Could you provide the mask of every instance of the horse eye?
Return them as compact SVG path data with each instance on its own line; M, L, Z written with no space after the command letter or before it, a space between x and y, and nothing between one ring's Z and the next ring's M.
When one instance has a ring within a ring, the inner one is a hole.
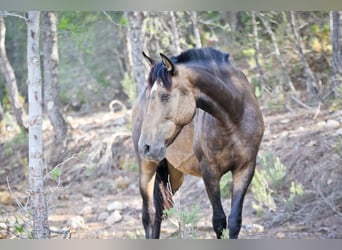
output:
M169 100L170 96L170 94L162 94L161 99L161 101L165 102Z

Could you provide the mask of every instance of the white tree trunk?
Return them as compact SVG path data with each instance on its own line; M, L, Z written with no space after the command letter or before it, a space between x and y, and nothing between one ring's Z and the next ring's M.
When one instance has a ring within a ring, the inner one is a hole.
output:
M293 35L298 52L300 55L302 63L306 77L306 88L309 93L315 96L318 92L315 81L314 76L309 66L309 64L306 59L304 51L302 47L302 43L301 38L298 33L296 20L295 13L294 11L290 11L290 24Z
M143 12L139 11L127 11L125 14L128 21L128 28L127 45L131 60L131 65L133 69L133 77L136 84L137 89L137 93L139 93L144 89L145 85L145 65L144 67L142 52L143 52L144 38L143 30L144 16Z
M176 16L174 11L170 11L170 17L171 17L170 21L170 25L172 33L173 38L172 38L174 46L175 52L177 55L181 53L180 40L178 29L177 27Z
M283 75L287 84L289 85L290 89L293 93L295 95L297 95L296 90L294 86L288 73L286 65L284 60L281 54L274 34L268 21L262 14L258 13L257 12L257 16L258 16L270 37L274 48L275 55L282 69Z
M43 102L42 97L42 85L39 44L39 38L40 34L39 29L39 25L40 11L28 11L27 32L27 46L28 86L29 114L29 182L33 213L33 237L36 239L48 238L49 234L49 230L47 208L43 179L44 179L44 159L43 148L42 125L42 106Z
M201 48L202 46L201 42L199 29L198 26L198 21L197 12L195 11L191 11L191 17L193 28L195 43L196 48Z
M341 85L342 79L342 11L332 11L331 13L330 11L331 27L331 31L332 53L332 74L333 86L333 90L336 96L338 95L337 88Z
M54 142L53 153L49 157L51 164L57 164L64 148L64 144L67 134L67 124L64 119L60 111L60 103L58 93L58 79L57 75L59 58L58 53L57 27L56 25L57 21L57 17L55 12L44 12L42 16L43 18L43 41L44 63L44 106L48 116L53 126L54 130Z
M19 93L16 80L15 74L13 69L8 59L6 51L5 44L6 28L4 20L2 16L0 16L0 71L4 76L6 81L6 85L9 97L11 108L19 126L22 128L27 128L27 124L23 121L28 117L19 98Z
M255 51L254 55L255 63L256 61L256 66L259 76L259 85L261 93L261 95L263 95L264 87L265 86L264 82L264 74L261 66L259 60L259 44L258 31L258 27L257 25L255 11L252 11L251 14L252 23L253 27L253 46Z

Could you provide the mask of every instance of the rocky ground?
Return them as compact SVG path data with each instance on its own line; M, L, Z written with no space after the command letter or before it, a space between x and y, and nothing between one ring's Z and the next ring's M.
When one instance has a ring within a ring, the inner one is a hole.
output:
M129 111L124 110L120 112L98 112L87 116L71 115L67 117L70 134L67 143L68 149L64 156L65 161L56 168L48 167L46 188L49 210L49 224L52 231L52 238L69 237L75 239L128 239L143 238L144 234L141 222L141 200L138 189L138 167L134 156L130 134L130 116ZM342 111L334 112L298 109L292 112L272 112L264 110L266 129L259 155L270 154L274 157L278 157L286 168L286 176L277 190L271 190L274 201L272 208L264 205L258 213L254 208L256 200L254 193L250 190L246 197L243 214L243 226L239 238L270 238L309 239L342 238ZM27 238L31 228L28 205L28 186L25 178L27 171L26 145L17 140L12 146L13 151L8 154L8 140L1 139L0 147L0 238ZM162 225L161 238L200 238L211 239L215 237L211 224L211 209L201 178L186 176L185 182L174 198L176 205L173 213ZM50 146L51 126L46 122L44 127L45 147L47 158L54 153ZM300 184L304 193L293 201L289 209L292 183ZM182 212L195 215L187 225L182 216ZM227 197L222 201L228 215L231 200ZM263 168L259 159L257 169Z

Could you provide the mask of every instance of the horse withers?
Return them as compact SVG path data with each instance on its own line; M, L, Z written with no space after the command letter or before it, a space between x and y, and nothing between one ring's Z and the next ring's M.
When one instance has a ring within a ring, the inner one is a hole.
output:
M163 211L173 206L172 196L182 184L185 173L203 178L213 212L212 221L217 238L221 238L223 230L227 228L227 219L221 203L220 186L220 179L226 172L231 171L233 180L231 210L228 219L229 238L238 238L242 222L242 211L245 194L254 174L257 154L264 130L263 117L258 102L250 85L244 74L232 66L229 60L229 54L210 48L188 50L175 57L168 57L160 53L162 62L156 62L143 53L144 57L151 66L146 87L139 96L133 108L133 129L132 134L139 165L139 182L142 201L142 220L145 232L147 238L159 238Z

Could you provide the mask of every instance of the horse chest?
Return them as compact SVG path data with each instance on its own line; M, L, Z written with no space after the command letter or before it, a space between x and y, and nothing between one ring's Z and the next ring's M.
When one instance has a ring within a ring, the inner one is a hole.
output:
M209 114L201 111L202 112L198 112L195 122L194 131L194 151L200 162L203 159L210 164L216 165L221 168L228 170L235 162L239 156L240 139L237 135L237 133L232 133L221 125L218 120L217 120Z

